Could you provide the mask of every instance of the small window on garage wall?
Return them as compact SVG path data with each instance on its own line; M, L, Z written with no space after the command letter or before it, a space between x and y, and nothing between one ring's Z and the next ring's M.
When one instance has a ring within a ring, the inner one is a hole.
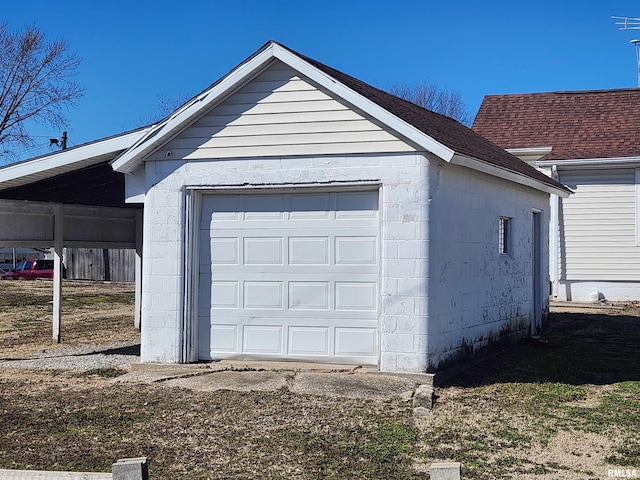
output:
M511 229L511 219L508 217L504 217L500 216L499 219L499 255L508 255L511 253L509 243L510 245Z

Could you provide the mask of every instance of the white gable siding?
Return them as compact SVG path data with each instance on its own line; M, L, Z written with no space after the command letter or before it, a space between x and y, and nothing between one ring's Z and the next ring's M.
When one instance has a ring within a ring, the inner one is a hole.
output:
M577 170L569 172L561 172L560 181L575 190L574 194L561 202L560 213L561 236L559 244L560 256L560 279L569 281L588 280L635 281L640 280L640 248L636 244L636 202L635 169L617 169L608 171L598 170Z
M171 151L171 157L189 159L300 155L335 154L384 152L410 152L416 150L331 96L327 92L319 89L283 63L275 62L259 75L166 145L162 149L151 156L152 160L167 159L166 151Z

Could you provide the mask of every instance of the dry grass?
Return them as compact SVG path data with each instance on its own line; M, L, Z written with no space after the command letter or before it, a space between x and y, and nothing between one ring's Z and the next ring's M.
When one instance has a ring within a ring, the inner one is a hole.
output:
M139 338L139 332L135 329L133 319L133 307L134 293L132 284L102 284L86 282L64 282L62 311L61 334L64 343L100 342L110 340L127 340ZM52 299L52 281L1 281L0 286L0 358L24 358L38 351L52 347L52 325L51 321Z
M384 478L405 479L418 478L411 467L411 456L415 449L416 432L407 403L332 398L293 394L287 391L245 393L226 391L203 393L162 385L136 385L115 383L109 377L117 370L78 372L0 369L0 468L87 471L108 471L112 462L123 457L148 456L151 463L150 472L153 479L248 479ZM66 344L135 338L138 334L133 327L133 295L131 286L64 283L63 340ZM51 346L51 322L48 304L51 298L51 282L0 282L0 357L22 357Z
M461 461L466 480L512 479L539 480L563 479L588 480L607 478L608 468L640 469L640 322L637 305L629 305L627 310L608 312L565 312L553 316L544 343L526 342L471 367L438 391L436 407L426 419L414 419L409 404L398 401L383 402L300 395L284 390L269 393L220 391L204 393L159 384L151 385L120 384L107 377L123 373L113 369L89 372L0 370L0 468L105 471L118 457L149 456L153 479L263 478L268 479L425 479L429 464L436 461ZM64 283L63 340L66 344L138 338L133 325L132 286ZM19 358L50 347L50 314L51 284L47 282L0 282L0 358Z

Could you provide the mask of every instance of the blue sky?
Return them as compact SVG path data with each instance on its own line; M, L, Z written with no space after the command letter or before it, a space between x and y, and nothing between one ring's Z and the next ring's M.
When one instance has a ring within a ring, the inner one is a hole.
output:
M157 111L158 94L172 98L198 93L272 39L317 60L383 89L397 83L432 82L447 90L459 91L471 115L476 113L485 94L637 87L636 53L629 40L640 37L640 30L619 31L611 15L640 17L639 0L543 0L539 1L473 0L326 0L322 1L288 0L102 0L1 0L0 19L16 30L34 22L51 38L64 38L83 60L77 78L86 90L77 107L68 112L68 139L72 146L144 125ZM38 137L39 147L20 154L22 158L49 152L47 137L61 133L36 125L29 130Z

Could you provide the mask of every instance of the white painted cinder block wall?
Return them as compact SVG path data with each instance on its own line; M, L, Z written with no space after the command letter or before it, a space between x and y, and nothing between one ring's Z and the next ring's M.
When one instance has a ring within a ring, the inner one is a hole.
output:
M426 211L428 200L428 162L422 154L411 154L334 156L326 157L233 159L186 162L169 160L145 163L145 202L143 259L142 362L180 362L182 346L181 322L183 295L182 273L183 269L184 186L222 186L286 184L290 187L296 184L336 183L335 188L340 188L340 182L380 182L381 216L381 257L380 342L381 348L380 369L387 371L425 371L427 367L426 340L427 307L426 296Z
M523 328L532 311L531 260L527 244L531 241L531 208L543 210L542 228L545 239L548 220L548 196L524 187L514 190L514 185L482 174L427 158L420 153L387 155L359 155L320 157L235 159L186 161L178 160L148 161L144 165L145 189L142 325L142 362L181 362L183 348L182 317L184 297L184 188L246 185L330 183L375 181L380 183L381 216L380 341L380 367L382 371L430 372L470 346L476 348L488 344L498 332ZM498 219L500 215L513 217L514 257L500 259L497 253ZM548 278L546 259L543 263L543 277Z
M520 337L530 334L529 327L533 320L534 298L532 249L534 209L540 210L541 244L542 253L540 281L543 315L548 312L549 281L548 274L548 244L549 202L548 195L524 186L520 187L497 178L456 166L439 163L430 170L429 237L430 241L429 274L429 364L433 367L441 367L452 361L497 341L504 334ZM510 255L500 255L498 249L499 220L501 216L511 218Z

